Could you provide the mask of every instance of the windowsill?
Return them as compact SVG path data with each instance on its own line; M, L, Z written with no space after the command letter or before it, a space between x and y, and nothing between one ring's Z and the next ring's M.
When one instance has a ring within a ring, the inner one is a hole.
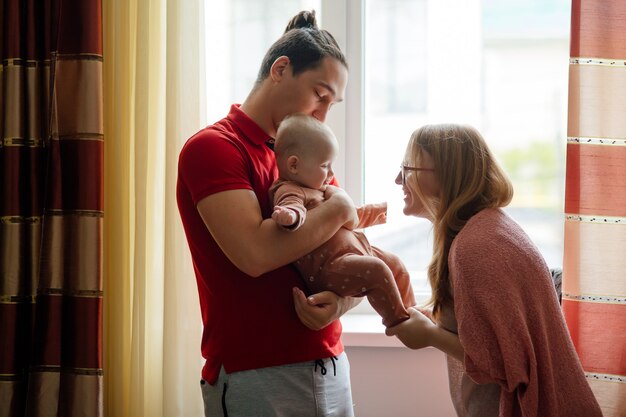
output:
M384 326L382 325L380 316L376 314L345 314L341 319L343 329L342 340L344 346L353 347L399 347L404 348L404 345L395 337L386 336Z

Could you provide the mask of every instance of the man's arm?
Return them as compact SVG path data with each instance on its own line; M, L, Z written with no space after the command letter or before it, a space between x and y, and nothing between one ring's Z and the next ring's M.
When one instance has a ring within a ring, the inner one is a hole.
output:
M234 190L217 193L204 198L197 204L197 208L208 229L224 253L235 266L250 276L256 277L292 262L308 253L330 238L342 225L352 222L356 224L358 220L353 203L346 193L336 188L327 193L327 200L307 214L307 221L295 232L285 231L270 219L263 219L258 201L254 193L249 190Z

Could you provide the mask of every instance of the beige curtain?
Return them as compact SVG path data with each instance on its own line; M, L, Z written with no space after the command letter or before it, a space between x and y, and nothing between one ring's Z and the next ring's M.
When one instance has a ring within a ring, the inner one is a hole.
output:
M199 383L202 360L200 354L201 321L195 280L186 241L182 231L175 200L175 187L178 152L187 138L205 125L204 92L204 13L202 0L104 0L103 5L104 66L104 129L107 140L105 155L104 295L104 415L118 417L201 416L203 412Z

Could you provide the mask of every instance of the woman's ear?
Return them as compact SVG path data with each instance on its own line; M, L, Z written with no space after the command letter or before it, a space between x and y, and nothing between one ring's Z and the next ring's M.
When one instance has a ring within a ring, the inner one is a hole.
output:
M295 175L296 173L297 175L299 160L298 156L294 155L292 155L288 157L287 162L287 167L290 173Z
M275 60L270 69L270 76L273 81L277 82L281 80L285 74L287 70L287 68L290 63L290 59L286 56L280 56Z

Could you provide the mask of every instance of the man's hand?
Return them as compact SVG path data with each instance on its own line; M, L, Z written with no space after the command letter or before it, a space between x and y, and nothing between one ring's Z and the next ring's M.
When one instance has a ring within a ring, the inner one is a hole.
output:
M344 227L350 230L356 228L359 223L359 219L356 208L352 200L344 190L332 185L328 185L324 193L324 197L326 201L333 200L333 203L337 204L337 215L345 215L346 221L343 226Z
M330 291L325 291L306 297L303 291L294 287L293 292L294 302L297 315L304 325L313 330L320 330L342 316L342 315L360 302L362 298L342 297Z

